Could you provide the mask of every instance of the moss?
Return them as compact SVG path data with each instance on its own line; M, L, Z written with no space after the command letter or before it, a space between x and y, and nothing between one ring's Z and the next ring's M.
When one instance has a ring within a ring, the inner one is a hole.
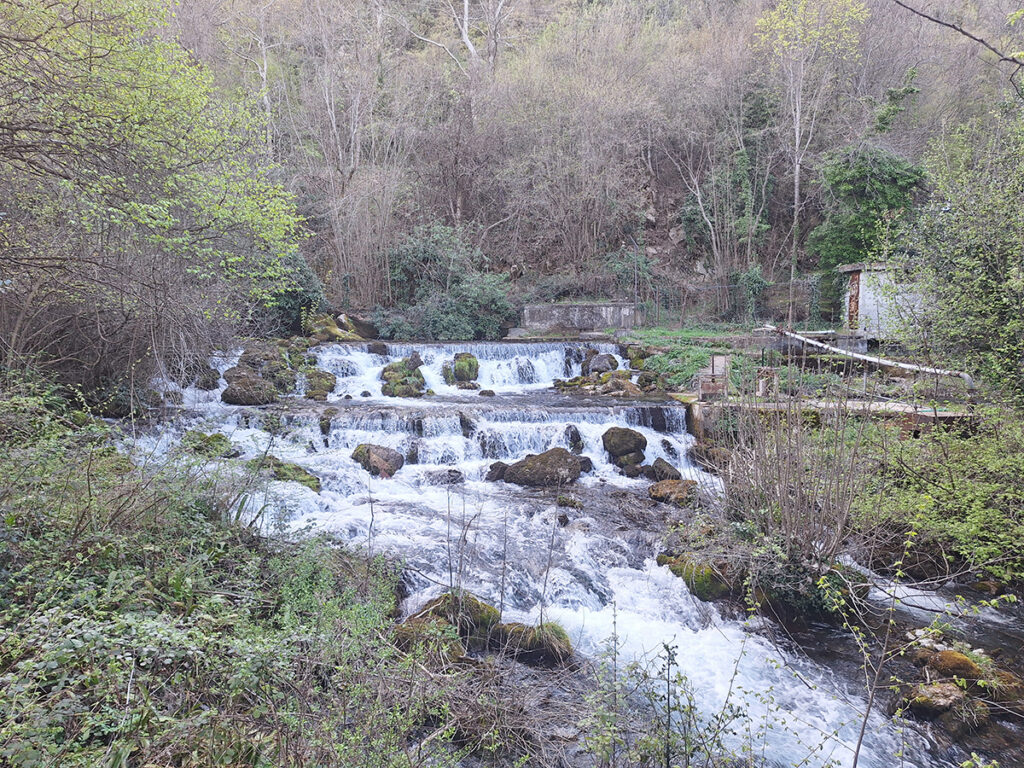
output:
M297 464L285 462L270 454L248 461L248 466L254 471L279 481L299 483L318 493L321 491L321 483L320 479Z
M672 573L683 580L694 597L706 602L717 600L728 596L731 591L731 587L727 580L713 567L709 564L692 560L681 555L673 557L662 553L657 558L658 565L668 566Z
M334 389L336 385L336 379L335 374L315 368L311 370L307 369L304 373L306 378L306 397L311 400L318 401L326 401L327 397Z
M456 628L460 637L472 648L483 648L487 646L493 630L500 623L500 614L497 609L465 591L457 591L447 593L431 601L414 616L419 617L431 617L444 620Z
M453 368L454 377L456 381L463 382L473 381L477 378L479 370L479 363L476 357L469 353L458 353L455 357Z
M583 502L573 497L561 494L557 496L556 503L557 507L565 507L580 510L584 507Z
M499 624L495 629L495 635L502 644L502 648L524 663L539 666L554 666L564 664L572 657L573 647L567 632L555 622L547 622L534 627L518 623Z
M197 430L190 430L183 435L180 445L188 452L208 458L225 458L238 455L229 438L222 434L218 433L207 434Z
M382 393L387 396L396 397L419 397L424 394L425 382L423 375L418 366L412 366L409 357L386 365L381 374L381 378L384 383L382 387Z
M444 383L450 386L455 384L456 380L452 363L444 363L442 367L442 376Z

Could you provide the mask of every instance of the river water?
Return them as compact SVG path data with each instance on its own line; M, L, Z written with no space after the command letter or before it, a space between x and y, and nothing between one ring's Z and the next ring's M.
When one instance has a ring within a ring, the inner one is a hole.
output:
M686 431L686 408L673 402L560 395L551 390L552 380L578 375L585 347L615 355L615 346L566 343L389 344L387 355L371 354L363 344L324 345L314 349L320 367L337 375L337 384L327 403L311 403L298 396L283 405L260 408L224 405L218 391L185 390L182 413L146 443L146 450L164 451L191 427L225 434L247 459L266 451L307 468L322 480L321 494L294 483L272 483L269 497L258 502L267 525L293 532L327 532L349 543L403 559L410 591L403 607L410 612L455 584L501 608L506 621L555 620L566 628L580 654L597 655L615 630L623 656L640 660L669 644L677 648L677 660L706 714L733 703L747 712L736 739L772 765L851 766L865 706L863 677L852 663L832 665L820 646L805 654L797 645L770 642L762 619L750 623L691 597L683 581L655 563L669 510L646 499L649 481L625 479L608 461L600 437L610 426L627 426L645 434L647 462L662 458L699 483L700 492L712 500L720 490L717 479L697 469L687 458L693 439ZM556 507L556 491L528 489L483 480L492 461L511 462L556 446L569 447L567 429L574 425L595 468L569 490L583 505L582 510ZM924 731L893 722L877 711L871 714L859 765L872 768L900 765L921 768L955 765L965 755L936 745ZM435 394L418 400L382 397L379 375L385 365L415 351L422 355L424 378ZM360 442L394 447L408 459L393 479L372 478L349 457ZM445 385L440 368L458 352L471 352L480 360L479 384L497 394L491 398ZM238 357L231 355L213 361L223 373ZM823 631L811 643L845 642Z

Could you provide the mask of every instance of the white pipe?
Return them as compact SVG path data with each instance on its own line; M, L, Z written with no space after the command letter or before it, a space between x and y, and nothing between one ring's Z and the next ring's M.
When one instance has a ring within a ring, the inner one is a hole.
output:
M851 358L884 366L892 366L907 370L945 376L962 378L966 384L969 396L976 391L976 386L972 377L967 372L934 368L884 359L880 357L860 354L814 340L792 332L783 330L771 325L766 325L763 329L796 339L804 343L824 349Z

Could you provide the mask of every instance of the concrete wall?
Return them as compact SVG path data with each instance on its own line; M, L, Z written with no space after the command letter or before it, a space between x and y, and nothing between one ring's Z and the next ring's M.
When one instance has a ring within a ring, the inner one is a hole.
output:
M869 338L886 340L895 338L901 322L900 313L913 309L914 303L921 301L911 285L895 283L890 272L882 270L866 270L850 274L845 293L846 323L847 328ZM851 296L851 283L859 281L859 296Z
M523 309L522 327L530 332L541 333L560 331L591 331L609 328L620 329L630 329L639 325L641 321L632 304L612 303L596 303L592 304L542 304L526 305Z

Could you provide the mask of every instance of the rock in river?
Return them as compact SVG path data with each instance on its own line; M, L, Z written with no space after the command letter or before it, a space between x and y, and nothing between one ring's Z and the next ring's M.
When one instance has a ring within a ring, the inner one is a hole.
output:
M404 465L404 458L398 451L382 446L371 444L361 444L356 448L351 457L372 475L390 478Z
M508 467L504 476L505 482L532 487L547 487L567 485L575 482L581 474L581 460L565 449L558 447L537 455L530 456Z

